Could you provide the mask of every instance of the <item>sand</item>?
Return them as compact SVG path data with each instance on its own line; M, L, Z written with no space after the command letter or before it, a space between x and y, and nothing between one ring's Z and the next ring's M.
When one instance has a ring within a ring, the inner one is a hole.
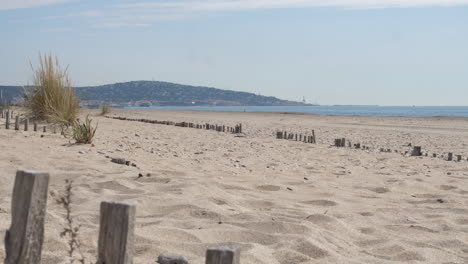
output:
M76 223L82 226L79 235L85 255L91 264L95 259L98 235L99 203L104 200L129 201L137 203L135 263L154 263L160 253L188 256L190 263L204 263L205 248L213 245L232 244L242 246L241 263L468 263L468 118L336 117L296 114L134 110L113 110L110 115L167 120L232 125L241 122L245 133L243 137L218 132L110 119L98 116L98 111L86 111L99 125L94 145L74 145L58 134L7 130L0 126L0 229L2 236L10 224L11 196L16 169L46 170L51 175L42 263L67 263L67 242L59 235L65 224L65 211L54 201L64 191L66 179L73 179L73 214ZM422 146L423 152L463 154L465 162L449 162L440 158L424 157L407 157L399 153L379 153L380 148L388 148L402 152L410 150L408 143ZM282 130L307 134L314 128L318 145L275 139L275 131ZM343 137L368 146L370 151L330 147L334 139ZM114 164L105 156L130 159L137 167ZM0 258L4 258L3 241Z

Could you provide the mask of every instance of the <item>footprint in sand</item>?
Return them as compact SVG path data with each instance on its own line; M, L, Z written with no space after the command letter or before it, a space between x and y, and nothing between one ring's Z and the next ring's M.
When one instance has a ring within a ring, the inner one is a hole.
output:
M338 204L336 202L328 200L312 200L308 201L304 201L300 203L307 204L317 206L323 206L327 207L332 206L337 206Z
M388 188L384 187L378 187L374 188L369 188L367 189L376 193L386 193L391 191Z
M260 185L256 187L257 190L266 191L278 191L280 190L280 186L272 185Z

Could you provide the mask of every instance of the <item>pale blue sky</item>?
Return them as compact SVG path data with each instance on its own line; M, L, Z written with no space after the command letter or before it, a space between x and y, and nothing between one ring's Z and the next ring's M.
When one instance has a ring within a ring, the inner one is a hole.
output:
M252 92L300 101L304 95L308 101L323 104L437 105L468 105L468 0L216 0L194 1L190 0L130 1L0 0L1 63L0 70L0 85L22 85L31 81L32 75L29 60L36 64L38 52L52 52L56 54L64 65L69 65L69 72L76 86L95 85L136 80L156 80Z

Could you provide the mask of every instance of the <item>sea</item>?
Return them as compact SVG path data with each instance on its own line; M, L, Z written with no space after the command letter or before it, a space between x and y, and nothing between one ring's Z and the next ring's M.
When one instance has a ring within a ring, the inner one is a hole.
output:
M221 111L244 112L269 112L292 113L303 113L338 116L382 116L405 117L468 117L468 106L352 106L325 106L319 105L321 106L175 106L153 107L124 107L127 109L154 109L177 110Z

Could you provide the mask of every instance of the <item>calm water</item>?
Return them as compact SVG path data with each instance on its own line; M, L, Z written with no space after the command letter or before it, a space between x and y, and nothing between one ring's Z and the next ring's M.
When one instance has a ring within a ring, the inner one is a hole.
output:
M447 107L443 106L415 106L417 107L391 106L216 106L200 107L195 106L191 107L125 107L128 109L155 109L178 110L221 111L260 112L287 112L310 113L324 115L338 115L361 116L407 116L422 117L439 116L462 117L468 117L468 106L451 106Z

